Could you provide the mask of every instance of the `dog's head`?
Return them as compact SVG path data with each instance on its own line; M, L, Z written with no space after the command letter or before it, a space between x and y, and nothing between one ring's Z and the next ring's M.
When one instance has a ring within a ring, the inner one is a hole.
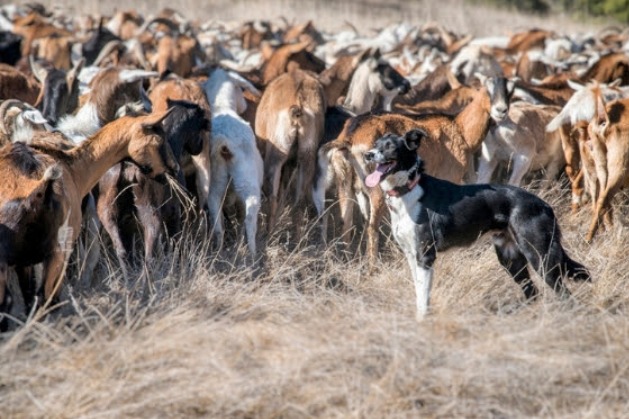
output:
M375 187L387 179L387 190L404 185L410 181L409 177L417 173L421 173L423 167L423 163L417 154L417 150L423 137L428 135L423 129L413 129L405 134L404 136L388 133L376 140L373 148L364 154L364 160L368 163L375 164L375 169L365 180L365 184L369 187Z

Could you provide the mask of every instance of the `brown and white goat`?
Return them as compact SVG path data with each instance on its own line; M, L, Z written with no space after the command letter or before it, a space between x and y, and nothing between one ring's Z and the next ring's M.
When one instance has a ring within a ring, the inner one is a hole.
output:
M64 266L81 228L82 215L81 202L97 183L101 176L113 165L126 158L132 159L151 177L163 176L165 172L175 170L177 165L165 140L161 123L168 113L135 118L125 117L108 124L92 137L68 151L45 142L34 142L30 147L18 142L0 149L0 176L5 180L0 188L0 298L6 303L5 287L11 266L23 268L43 262L44 270L43 292L46 301L55 296L63 278ZM32 289L29 278L20 278L22 288L27 291Z
M140 70L110 67L99 72L91 81L87 100L75 115L69 115L61 119L57 126L58 130L75 142L80 142L92 135L103 125L115 119L117 111L127 103L142 101L142 79L157 76L157 73Z
M280 76L268 85L261 98L256 119L255 132L264 146L264 187L270 203L268 226L269 232L273 229L277 220L281 194L280 185L287 180L282 178L283 167L290 160L296 160L297 174L294 193L291 201L298 209L312 186L315 171L317 150L323 134L326 104L322 85L314 75L302 70L296 69Z

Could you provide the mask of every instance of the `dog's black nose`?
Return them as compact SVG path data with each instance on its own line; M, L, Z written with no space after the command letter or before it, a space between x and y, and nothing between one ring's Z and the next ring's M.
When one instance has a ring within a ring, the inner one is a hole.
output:
M364 153L364 160L368 162L372 160L374 157L374 153L370 151Z

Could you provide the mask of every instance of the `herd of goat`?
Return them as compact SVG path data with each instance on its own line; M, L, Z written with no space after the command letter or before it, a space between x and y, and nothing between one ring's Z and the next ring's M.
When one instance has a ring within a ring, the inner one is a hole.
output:
M145 260L150 260L163 237L173 237L183 230L181 190L195 198L197 213L207 218L215 243L222 244L227 216L235 213L241 217L249 254L255 257L262 198L268 231L273 230L285 205L290 202L296 238L303 225L303 213L314 204L325 240L329 203L338 201L346 241L353 231L353 207L356 202L365 221L368 258L377 259L378 227L385 211L381 188L367 188L363 182L369 170L363 156L380 136L418 130L424 137L418 150L428 174L457 183L505 182L519 186L537 171L552 182L564 172L571 185L573 211L590 202L593 213L586 240L592 240L599 227L612 224L612 197L629 179L629 108L629 32L612 27L599 33L567 36L544 30L529 30L502 37L478 38L457 35L437 24L388 26L369 38L351 26L335 34L318 31L312 22L294 25L285 20L244 22L194 22L167 8L148 20L133 11L117 11L112 17L70 16L57 9L50 11L38 4L0 6L0 287L0 313L10 310L9 276L16 274L26 306L32 305L40 292L46 300L58 295L67 262L75 246L84 246L88 274L99 258L88 243L106 230L125 276L135 236L141 233Z

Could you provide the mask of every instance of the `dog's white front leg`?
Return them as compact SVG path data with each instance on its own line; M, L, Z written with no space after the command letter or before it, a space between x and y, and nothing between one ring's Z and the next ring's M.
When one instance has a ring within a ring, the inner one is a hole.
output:
M414 276L416 295L417 315L417 320L420 321L424 318L428 311L429 307L430 294L432 285L433 275L433 268L424 268L420 266L416 266L416 273Z

